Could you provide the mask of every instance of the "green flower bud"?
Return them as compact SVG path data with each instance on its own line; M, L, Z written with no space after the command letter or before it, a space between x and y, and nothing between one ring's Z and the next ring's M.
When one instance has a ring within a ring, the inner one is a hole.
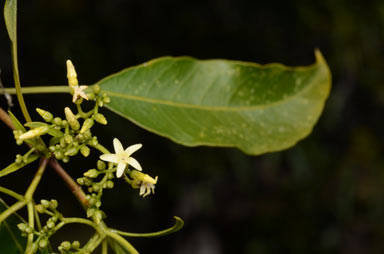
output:
M80 185L84 185L84 179L82 178L78 178L77 181L78 184Z
M25 232L25 231L28 226L24 223L21 223L17 224L17 226L21 232Z
M95 121L101 124L106 125L107 123L107 121L103 114L98 113L97 115L96 113L95 120Z
M83 134L83 138L86 140L90 140L88 139L92 138L92 135L90 130L88 130Z
M39 248L42 249L46 248L48 244L48 241L45 239L43 239L39 241Z
M70 157L66 156L61 160L65 163L68 163L70 159L68 158Z
M37 113L47 122L51 122L53 120L53 116L50 112L43 110L39 108L36 108Z
M103 97L103 102L106 104L110 103L110 97L106 96L107 97Z
M55 117L53 120L53 122L55 125L60 126L62 123L62 119L59 117Z
M107 181L106 183L106 187L110 189L112 189L114 186L114 182L112 181Z
M100 86L99 85L96 85L92 86L93 91L95 94L99 94L101 90Z
M86 177L84 177L84 183L86 186L90 186L93 182L90 178Z
M44 207L40 204L36 205L35 206L36 211L40 213L44 213L46 211L45 207Z
M86 146L82 146L80 150L81 153L84 157L88 157L90 153L90 148L89 148Z
M47 200L44 199L40 201L41 205L45 208L49 208L50 204L51 203Z
M106 167L106 165L103 161L99 160L97 162L97 169L102 170L104 170Z
M98 192L99 192L101 188L100 184L94 184L92 185L93 191Z
M56 159L61 160L64 158L64 153L62 151L58 150L57 149L54 153L54 154L56 158Z
M95 205L98 209L100 207L102 203L101 202L100 200L97 200Z
M64 110L65 112L66 118L70 127L74 130L79 130L80 126L80 124L78 120L77 120L75 116L72 112L70 108L66 107Z
M73 156L77 154L79 149L74 147L72 147L66 151L65 154L67 156Z
M55 223L51 221L47 221L47 224L46 224L49 229L51 229L55 227Z
M43 126L30 130L23 134L19 136L20 141L21 140L24 140L40 136L45 134L48 133L49 129L49 127L47 126Z
M73 241L72 244L72 248L76 250L80 248L80 242L78 241Z
M98 210L99 211L96 211L94 215L95 221L96 223L100 223L102 221L103 217L103 216L102 212Z
M88 97L88 100L94 100L95 98L95 94L93 93L89 93L85 95Z
M84 176L91 178L96 178L99 174L99 172L95 169L92 169L88 170L88 171L84 173Z
M16 155L15 163L20 164L23 162L23 156L22 156L19 154Z
M73 141L73 137L70 135L65 135L64 137L64 141L68 144L72 143Z
M18 145L22 145L23 144L23 140L16 140L16 144Z
M50 204L50 209L55 210L58 206L58 201L54 199L51 199Z
M97 201L96 198L92 197L88 200L88 201L91 206L94 206L95 205Z
M114 174L112 173L108 173L107 176L108 179L110 180L114 178Z
M98 143L98 141L96 137L92 137L94 138L90 141L90 143L92 146L96 146Z
M68 122L66 120L62 120L61 125L64 129L65 128L68 126Z
M65 147L67 146L67 143L66 143L64 138L60 138L60 146L64 148Z
M69 241L66 241L62 242L60 246L65 250L70 250L71 246L71 243Z
M56 216L55 214L52 218L51 216L51 220L55 223L57 222L58 218L57 214Z
M25 233L30 234L34 232L33 228L28 226L25 228Z
M94 124L94 120L90 118L89 118L85 120L81 129L80 132L82 134L84 133L91 128Z
M49 150L52 152L54 152L56 150L55 147L56 146L49 146Z
M95 214L96 209L94 208L91 208L87 209L87 216L88 218L92 216L93 216L94 212Z

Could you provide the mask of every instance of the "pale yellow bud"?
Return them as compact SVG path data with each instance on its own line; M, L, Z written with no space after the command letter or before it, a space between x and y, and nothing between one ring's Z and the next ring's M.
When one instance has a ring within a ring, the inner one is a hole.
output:
M80 126L80 124L76 118L75 116L70 109L71 108L66 107L64 110L65 112L66 118L68 122L68 123L71 127L71 128L75 130L79 130Z
M66 62L67 68L67 73L68 83L70 87L77 86L78 86L77 74L73 64L72 64L71 60L67 60Z
M19 140L24 140L40 136L45 134L48 133L49 129L49 127L47 126L43 126L30 130L27 132L19 136Z

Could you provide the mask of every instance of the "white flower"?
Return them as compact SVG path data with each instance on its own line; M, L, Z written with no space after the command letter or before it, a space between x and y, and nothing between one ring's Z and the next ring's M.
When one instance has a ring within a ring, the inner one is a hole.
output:
M73 103L76 102L77 98L78 100L80 96L81 97L87 100L88 100L88 98L84 91L82 91L89 87L84 85L83 85L81 86L75 86L71 87L73 88Z
M146 174L141 184L140 189L139 195L144 197L152 193L153 195L154 193L155 185L157 182L158 178L156 175L155 179Z
M115 153L116 154L104 154L100 156L100 159L106 161L118 164L117 168L116 175L118 178L122 176L124 172L127 165L131 165L132 166L136 169L140 171L142 171L142 169L138 161L130 156L136 151L142 147L142 144L137 144L130 146L124 150L124 149L120 141L116 138L114 138L113 142Z

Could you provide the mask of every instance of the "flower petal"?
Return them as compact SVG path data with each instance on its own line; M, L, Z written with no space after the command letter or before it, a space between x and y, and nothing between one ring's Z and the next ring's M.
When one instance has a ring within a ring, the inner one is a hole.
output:
M127 160L128 164L134 167L136 170L141 171L142 171L142 170L141 166L137 160L131 157L130 156Z
M117 155L115 154L104 154L99 157L102 160L110 162L117 163L119 162L119 159Z
M146 189L146 188L143 184L140 188L140 190L139 195L141 196L145 193Z
M142 144L134 144L136 145L132 145L125 149L125 153L128 157L129 156L142 147Z
M126 166L127 165L123 163L119 163L117 167L116 175L118 179L119 178L123 175L123 174L125 170Z
M124 149L120 141L116 138L114 138L113 141L114 149L116 154L118 154L124 152Z

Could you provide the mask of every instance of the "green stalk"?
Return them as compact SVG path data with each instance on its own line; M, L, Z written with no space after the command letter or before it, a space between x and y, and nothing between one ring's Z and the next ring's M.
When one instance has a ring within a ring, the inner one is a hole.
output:
M21 195L11 190L4 187L1 187L0 185L0 192L2 192L10 196L11 196L16 199L20 201L24 200L24 197Z
M106 232L107 236L108 236L114 239L127 250L132 254L139 254L139 252L125 239L119 235L110 231L108 231Z
M11 206L6 210L0 214L0 224L8 217L17 211L22 208L27 204L26 200L16 202L14 205Z
M51 93L70 93L69 86L65 85L67 86L43 86L25 87L21 88L22 93L25 94L32 94ZM4 90L5 93L12 94L17 94L17 92L15 88L5 88ZM3 94L3 91L1 90L0 89L0 94Z

